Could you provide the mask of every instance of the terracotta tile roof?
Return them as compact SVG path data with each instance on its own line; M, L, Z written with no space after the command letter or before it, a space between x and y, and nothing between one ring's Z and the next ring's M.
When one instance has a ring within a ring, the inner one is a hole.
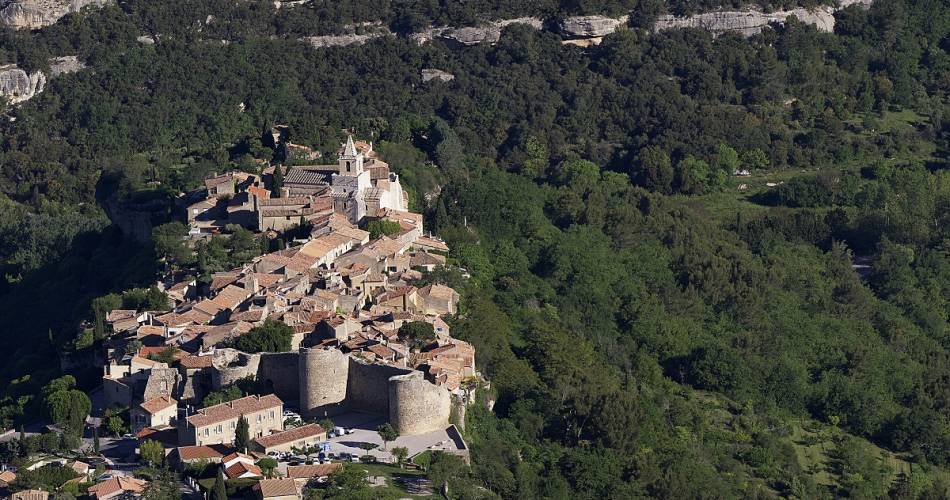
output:
M110 323L123 320L134 319L137 315L137 310L131 310L117 309L111 311L107 314L105 318L106 322Z
M294 442L303 439L316 436L327 432L324 428L318 424L309 424L275 433L265 436L256 439L257 443L266 448Z
M220 274L213 276L212 281L209 287L212 290L218 290L224 288L229 285L234 283L240 277L236 274L229 273L225 274Z
M259 198L265 199L269 199L271 194L269 190L256 186L251 186L247 188L247 192Z
M201 409L195 414L187 417L187 422L196 427L200 427L232 419L237 419L240 415L271 408L283 406L283 402L275 395L270 394L263 396L249 396L228 402Z
M244 301L247 299L251 292L248 290L232 285L228 285L215 296L211 301L221 309L234 309Z
M384 345L380 344L375 344L367 347L366 349L374 354L380 358L387 359L391 358L395 356L395 351Z
M162 395L142 403L139 406L149 414L154 414L173 406L177 406L177 402L175 399L165 395Z
M204 180L205 187L210 188L220 185L225 184L232 181L230 175L223 175Z
M25 490L14 493L11 498L13 500L47 500L49 497L49 493L42 490L31 489L29 490Z
M249 462L253 463L255 461L253 457L249 455L237 451L233 451L227 455L222 458L222 463L226 463L232 461L236 459L242 459Z
M269 498L285 496L298 496L295 480L288 478L284 479L265 479L258 482L253 488L253 490L260 493L262 498Z
M309 197L299 196L298 197L276 198L258 200L261 207L297 206L303 206L308 205L311 201Z
M16 478L16 474L11 471L8 470L0 472L0 481L8 484L13 482Z
M180 365L187 369L198 369L209 368L212 366L213 356L209 355L201 356L195 356L193 355L185 357L180 360Z
M141 325L136 331L136 337L140 338L145 337L151 335L155 335L163 337L165 336L165 327L161 326L153 325Z
M424 236L421 236L414 241L413 244L434 249L441 251L448 252L449 248L443 241L428 237Z
M140 493L144 491L148 483L144 480L125 476L117 476L108 480L100 482L88 488L88 493L92 498L101 499L112 497L121 492L126 491L136 493Z
M252 474L254 476L262 477L263 474L260 468L256 465L243 462L237 462L224 470L226 478L232 479L240 477L248 473Z
M180 447L176 449L180 460L187 461L202 459L210 459L214 458L219 459L223 457L231 449L226 446L222 445L208 445L204 446L192 446Z
M251 310L237 312L230 315L230 321L241 321L254 323L255 322L263 321L266 317L266 309L249 309Z
M325 463L323 464L292 466L287 467L287 477L293 479L306 479L324 477L328 476L342 469L342 464L338 463Z
M198 311L212 317L214 316L224 308L218 305L210 299L205 299L193 305L192 311Z
M455 299L459 294L453 289L447 286L439 284L431 284L419 290L420 295L424 297L432 297L444 300L451 301Z
M398 287L388 290L384 293L378 297L378 302L382 302L398 298L416 291L417 289L412 286L401 286L403 287Z

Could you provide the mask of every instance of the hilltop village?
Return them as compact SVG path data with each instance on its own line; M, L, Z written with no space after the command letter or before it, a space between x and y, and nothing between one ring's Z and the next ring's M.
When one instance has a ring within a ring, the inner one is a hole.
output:
M128 408L129 430L140 447L147 441L161 443L167 461L183 470L199 460L219 464L225 479L254 479L257 497L301 498L307 482L338 471L338 461L368 456L366 443L355 443L353 434L370 443L386 430L413 455L435 449L467 457L467 449L459 431L478 376L473 345L453 338L444 316L456 314L460 294L437 281L424 284L424 272L446 265L447 244L424 231L422 215L408 211L408 198L398 179L369 143L348 138L339 151L337 165L269 167L262 176L234 171L205 179L204 188L182 197L192 242L225 232L234 225L267 235L308 227L310 231L282 249L261 255L236 268L213 274L210 284L172 271L156 286L168 299L168 308L155 310L113 309L104 318L111 331L101 382L104 408ZM143 486L125 477L111 488L125 495L138 495ZM261 458L280 460L279 472L262 473ZM387 229L374 240L366 225L375 222ZM289 342L276 349L268 342L282 334L289 333ZM392 453L368 452L374 460L391 461ZM251 443L237 442L244 421ZM333 442L344 435L349 441Z

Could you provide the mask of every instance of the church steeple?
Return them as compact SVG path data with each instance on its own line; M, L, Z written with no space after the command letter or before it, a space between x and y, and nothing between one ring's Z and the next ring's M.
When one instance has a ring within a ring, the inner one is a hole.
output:
M339 174L347 176L359 176L363 171L363 162L364 158L362 153L358 151L351 135L348 135L347 142L343 145L343 149L339 158Z

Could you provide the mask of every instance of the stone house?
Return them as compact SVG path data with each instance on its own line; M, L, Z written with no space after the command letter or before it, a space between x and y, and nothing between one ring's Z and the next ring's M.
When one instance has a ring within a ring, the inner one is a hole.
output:
M162 395L144 402L131 409L132 430L134 434L147 427L158 428L174 425L177 417L177 401L169 395Z
M431 284L419 290L423 305L423 313L429 315L434 315L455 314L457 309L457 304L459 300L459 294L453 289L447 286L439 284Z
M381 308L397 312L420 312L422 308L418 290L412 286L404 286L388 290L377 297L376 302Z
M221 458L221 468L224 474L227 479L235 479L263 477L261 469L256 465L253 457L239 452L235 452Z
M253 448L257 451L266 454L273 452L292 452L293 448L302 449L319 445L327 439L327 430L318 424L309 424L257 438L254 441Z
M193 445L224 444L233 443L238 420L243 416L248 420L250 437L260 437L283 429L283 402L273 394L262 396L250 396L201 409L186 418L183 425L179 426L181 443Z

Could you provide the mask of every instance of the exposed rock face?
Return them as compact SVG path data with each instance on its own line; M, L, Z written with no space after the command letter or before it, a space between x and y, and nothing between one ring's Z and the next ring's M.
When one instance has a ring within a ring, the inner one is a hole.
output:
M46 76L41 72L36 72L31 75L14 65L9 65L5 66L0 66L0 94L9 104L16 104L27 101L35 95L42 91L46 83Z
M427 82L436 79L445 82L453 80L455 77L455 75L438 69L427 68L421 70L421 74L423 82Z
M106 4L109 0L14 0L10 1L0 0L0 22L16 29L38 29L53 24L66 14L77 12L87 5L101 6Z
M53 77L63 74L73 73L83 69L87 66L75 56L62 56L49 59L50 69L50 75Z
M315 48L344 46L353 45L361 45L375 39L383 37L390 34L388 30L367 34L353 34L341 35L315 36L302 38L301 41L308 43Z
M663 15L658 17L654 25L653 31L659 31L672 28L687 27L705 29L716 35L731 31L737 32L744 36L750 36L759 32L771 23L783 24L789 16L794 16L804 23L815 25L818 30L828 32L833 32L835 23L834 14L838 9L826 6L813 9L798 8L785 11L777 11L770 13L765 13L757 10L739 11L721 11L704 13L686 17L677 17L670 15ZM870 5L873 0L841 0L840 9L855 4L866 7Z
M451 29L441 34L441 38L457 43L464 46L471 46L483 43L495 44L500 39L501 33L501 29L494 26L487 26L485 27L467 27L455 29Z
M572 38L587 38L602 37L615 31L621 26L625 26L628 22L630 16L623 16L617 19L601 16L580 16L566 18L562 20L559 26L561 33L566 36Z

